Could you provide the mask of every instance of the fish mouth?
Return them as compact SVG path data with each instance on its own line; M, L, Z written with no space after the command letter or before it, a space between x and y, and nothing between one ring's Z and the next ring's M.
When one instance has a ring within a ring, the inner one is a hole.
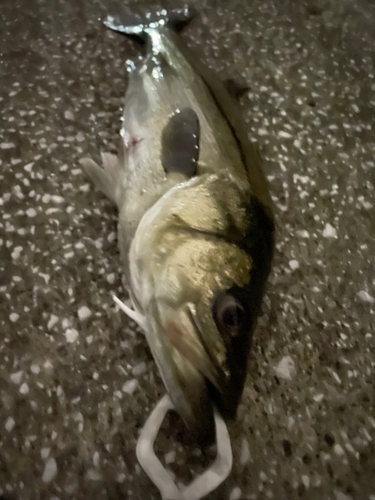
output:
M221 407L220 401L221 385L223 377L217 361L202 340L203 333L200 329L189 306L167 315L160 327L156 336L150 334L149 343L165 386L177 411L194 438L203 445L213 441L215 437L214 414L214 407Z

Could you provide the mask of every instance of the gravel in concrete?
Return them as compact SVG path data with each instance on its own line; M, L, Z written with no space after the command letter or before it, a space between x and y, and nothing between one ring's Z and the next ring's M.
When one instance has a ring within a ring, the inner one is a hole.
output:
M235 464L229 480L209 499L254 500L274 499L375 500L375 412L374 408L375 346L375 139L375 3L364 0L300 0L232 0L228 2L205 0L195 3L200 14L183 36L193 51L223 79L233 77L251 86L241 103L251 138L260 146L277 211L278 239L275 263L253 347L248 378L237 421L230 426ZM0 5L0 390L0 496L4 500L158 499L158 495L136 463L135 446L139 430L164 390L143 336L115 309L110 293L125 298L116 238L116 213L111 204L93 188L79 166L81 156L98 157L99 151L116 151L123 96L126 88L125 59L137 56L139 47L102 27L98 19L107 13L110 5L101 0L3 0ZM182 428L177 418L170 416L157 447L171 471L186 481L213 459L214 449L201 453L192 442L181 452Z

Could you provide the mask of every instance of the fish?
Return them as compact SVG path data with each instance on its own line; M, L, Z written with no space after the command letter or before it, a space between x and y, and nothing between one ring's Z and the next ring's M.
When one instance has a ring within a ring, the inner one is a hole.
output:
M136 61L127 61L128 80L118 154L101 153L102 167L87 156L81 163L98 188L117 205L119 251L131 305L122 307L144 332L164 385L178 413L193 436L202 441L211 439L214 431L214 407L227 420L234 419L243 393L252 338L271 267L275 241L275 223L273 205L259 153L250 140L238 104L227 86L185 46L179 33L193 18L191 8L158 11L144 15L125 12L107 16L103 23L110 29L136 39L145 46L145 54Z

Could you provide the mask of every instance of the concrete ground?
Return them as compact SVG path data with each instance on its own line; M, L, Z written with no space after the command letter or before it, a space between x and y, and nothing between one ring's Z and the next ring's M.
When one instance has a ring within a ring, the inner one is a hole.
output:
M182 38L222 78L234 77L249 84L251 90L241 101L249 132L262 153L277 211L278 241L275 262L252 351L248 379L236 422L230 426L235 464L230 478L208 499L242 499L375 500L375 326L375 140L375 3L369 0L229 0L204 0L195 3L200 13ZM111 204L92 187L78 165L81 156L97 156L99 151L116 151L122 102L127 82L124 61L140 53L136 44L106 30L99 21L115 4L99 0L1 0L0 9L0 437L0 499L5 500L159 499L158 493L136 463L135 446L139 430L164 390L144 339L113 305L111 291L125 298L116 238L116 213ZM168 466L185 481L212 459L213 449L201 454L191 442L182 452L181 424L170 421L158 444L160 456L177 462Z

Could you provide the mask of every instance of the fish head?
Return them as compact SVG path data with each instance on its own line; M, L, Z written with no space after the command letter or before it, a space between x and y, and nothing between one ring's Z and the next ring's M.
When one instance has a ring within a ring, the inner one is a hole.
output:
M244 385L248 355L252 334L260 308L263 291L270 264L269 246L265 228L259 228L259 222L243 203L241 193L235 186L226 185L216 182L212 185L208 181L202 187L202 181L191 184L196 187L183 195L181 191L166 199L158 217L153 217L146 238L140 238L138 247L133 245L133 261L138 257L138 268L143 268L137 279L138 290L137 297L145 315L147 339L166 387L176 408L188 427L200 437L213 435L213 408L217 407L225 418L234 418ZM139 259L147 246L149 258Z

